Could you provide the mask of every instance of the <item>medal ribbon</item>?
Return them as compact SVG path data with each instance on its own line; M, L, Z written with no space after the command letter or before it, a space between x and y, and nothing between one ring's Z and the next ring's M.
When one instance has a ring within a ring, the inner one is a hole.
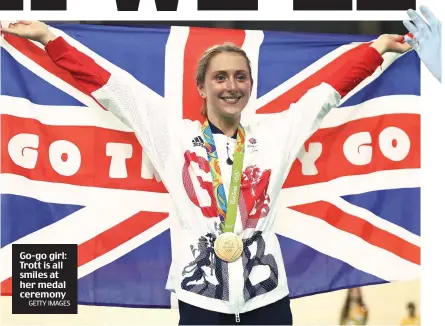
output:
M216 147L211 129L208 120L206 120L201 128L203 135L205 147L206 149L212 177L214 195L216 200L218 215L223 225L223 232L234 232L239 196L242 173L244 155L245 141L245 131L240 125L238 128L236 146L234 156L234 162L232 167L232 171L228 203L225 193Z

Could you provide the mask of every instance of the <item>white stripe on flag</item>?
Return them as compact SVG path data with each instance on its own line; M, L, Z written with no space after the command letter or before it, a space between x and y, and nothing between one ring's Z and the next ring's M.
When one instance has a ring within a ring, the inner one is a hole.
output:
M360 218L379 228L397 236L402 239L415 245L420 247L421 243L421 237L395 224L388 221L361 207L352 204L340 197L326 197L324 200L334 205L346 213Z
M26 99L2 95L0 98L0 114L6 114L19 117L35 119L46 125L63 126L94 126L108 129L132 132L131 129L126 126L111 113L102 109L99 110L87 107L65 106L52 106L35 104ZM420 114L420 97L412 95L393 95L375 98L355 106L345 107L331 110L322 122L321 129L335 127L356 120L390 114ZM264 115L259 115L260 119L267 119L274 114L266 114Z
M255 115L256 108L252 107L252 103L254 103L257 98L257 92L258 88L257 86L258 82L259 66L259 59L260 49L264 39L264 35L263 31L254 31L246 30L244 42L242 48L246 53L251 63L252 75L254 82L254 86L252 90L248 104L243 111L242 117L243 121L247 118L248 121L250 116L251 117Z
M141 210L152 211L169 212L172 206L170 194L166 193L149 192L145 191L102 188L50 182L31 180L19 175L9 174L4 173L0 175L0 194L10 194L34 198L41 201L57 204L65 204L86 206L95 205L100 198L105 202L124 202Z
M279 199L279 205L283 207L288 207L301 204L309 203L322 200L328 196L340 196L356 194L387 189L410 188L415 188L420 187L420 169L401 169L397 170L380 171L363 175L355 175L340 177L336 179L326 182L290 188L286 188L281 191Z
M110 112L102 109L97 109L85 106L54 106L34 104L27 99L23 98L0 95L0 114L4 114L22 118L28 118L36 120L46 125L57 126L91 126L126 132L134 132L123 123Z
M183 78L177 78L184 75L184 63L185 49L189 34L189 27L171 27L165 51L165 78L164 83L165 95L165 99L167 103L166 109L167 109L171 118L175 118L178 120L182 119L183 115Z

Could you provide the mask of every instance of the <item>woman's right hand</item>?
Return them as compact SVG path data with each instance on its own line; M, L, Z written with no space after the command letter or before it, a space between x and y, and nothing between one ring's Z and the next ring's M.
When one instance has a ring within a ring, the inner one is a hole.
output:
M45 46L49 42L57 38L57 36L53 34L45 23L38 21L18 21L18 22L11 24L6 28L0 28L0 33L15 35L21 37L35 41L39 42Z

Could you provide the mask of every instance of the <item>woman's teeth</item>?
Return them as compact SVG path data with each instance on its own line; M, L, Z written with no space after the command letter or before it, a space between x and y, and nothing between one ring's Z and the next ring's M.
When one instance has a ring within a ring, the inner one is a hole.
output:
M236 103L239 99L241 97L225 97L221 99L223 100L227 103L232 104Z

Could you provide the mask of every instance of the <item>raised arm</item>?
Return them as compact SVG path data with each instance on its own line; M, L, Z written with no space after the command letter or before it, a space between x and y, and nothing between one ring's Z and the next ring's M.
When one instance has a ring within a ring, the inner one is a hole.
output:
M410 45L403 42L404 38L403 35L390 35L384 34L372 43L364 44L354 49L354 57L348 56L344 59L340 57L340 65L336 64L334 69L330 66L323 68L325 70L319 74L326 76L322 83L317 84L313 81L313 85L305 85L310 89L305 94L297 98L294 103L290 105L289 109L277 115L270 123L274 124L272 128L285 131L285 135L283 135L288 142L287 152L290 165L296 159L303 144L319 127L323 119L331 109L338 106L342 97L344 97L365 79L373 74L378 67L383 63L383 59L382 55L387 52L403 53L411 49Z
M388 52L403 53L411 49L410 45L404 42L404 35L395 35L385 34L381 36L371 44L365 44L359 48L354 58L344 61L337 71L326 78L325 82L330 85L343 97L347 95L351 91L366 78L372 75L377 68L383 63L383 59L382 55Z
M173 143L169 141L171 136L168 129L167 115L162 102L155 96L150 96L148 89L128 73L122 70L110 72L99 65L91 58L66 42L62 37L58 37L51 32L45 23L33 21L21 21L2 29L2 33L11 34L39 42L44 46L49 56L55 64L67 71L72 75L81 89L90 95L106 109L112 113L135 132L136 136L162 178L164 165Z

